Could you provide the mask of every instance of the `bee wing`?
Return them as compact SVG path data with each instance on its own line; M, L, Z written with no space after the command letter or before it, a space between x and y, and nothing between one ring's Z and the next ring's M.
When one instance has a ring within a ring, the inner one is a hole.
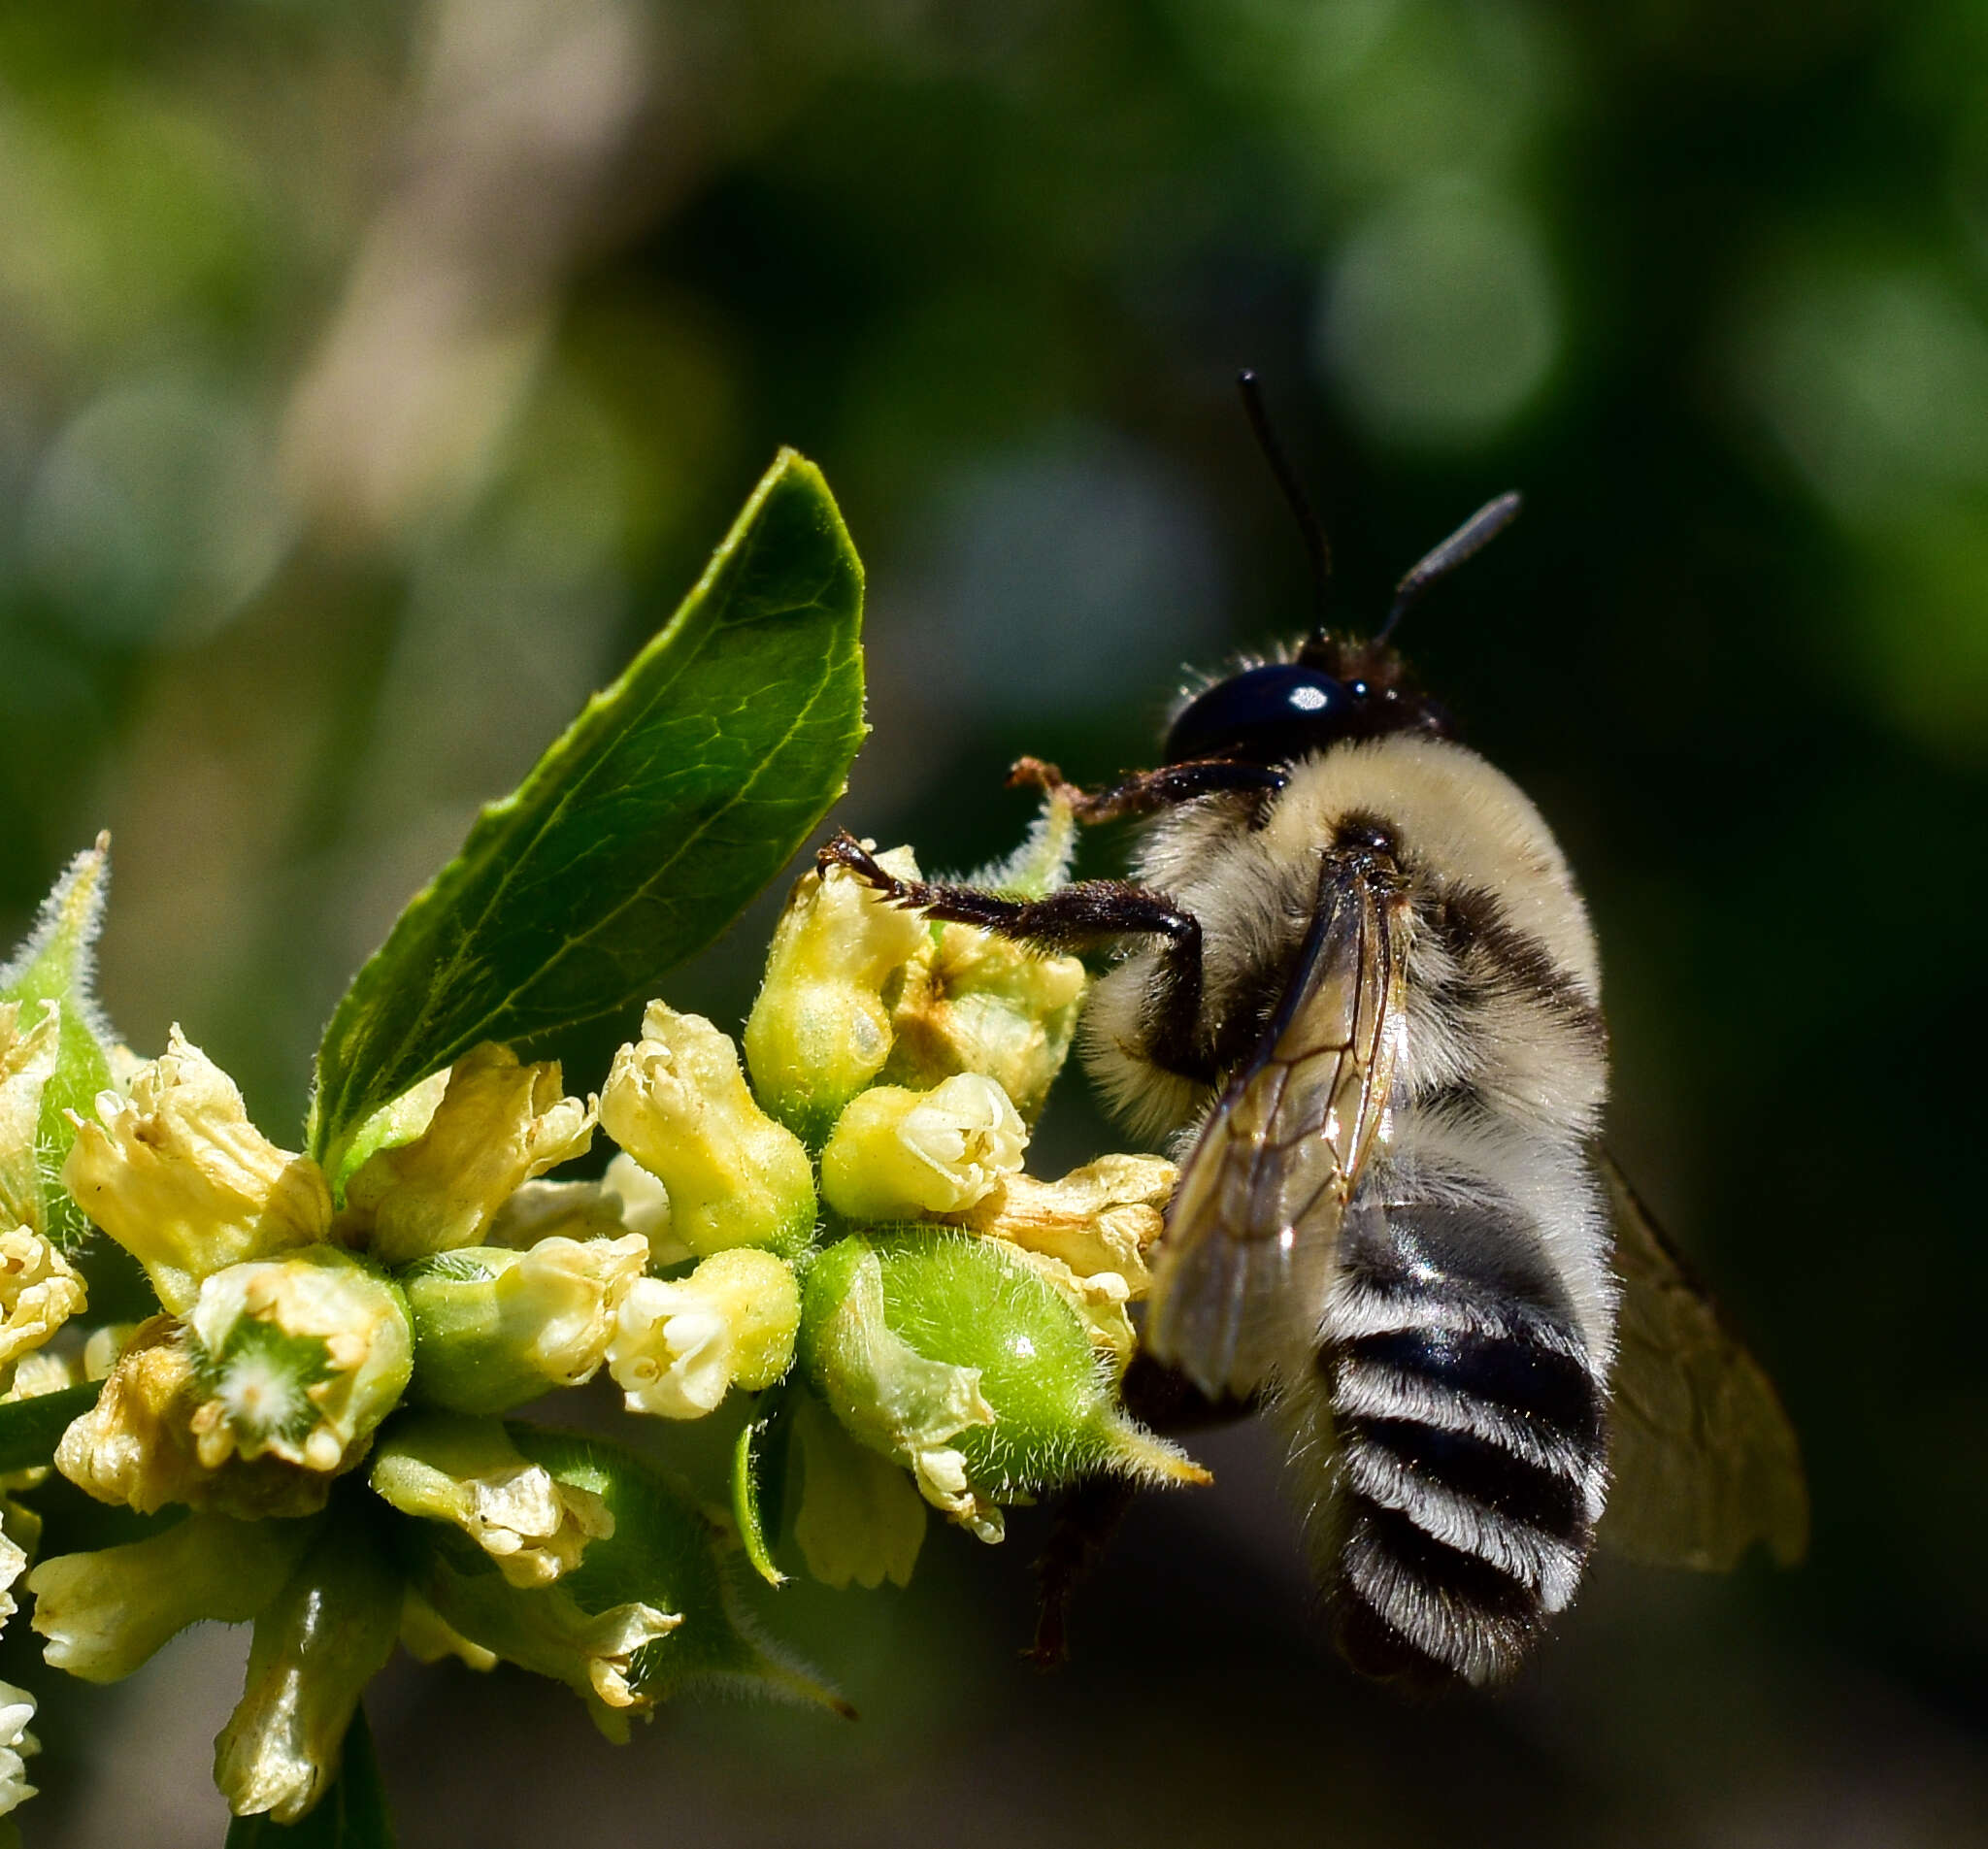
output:
M1727 1571L1759 1540L1786 1567L1799 1562L1807 1547L1809 1508L1798 1439L1767 1372L1727 1327L1717 1307L1653 1220L1613 1161L1604 1152L1599 1158L1613 1208L1617 1270L1623 1284L1610 1414L1613 1489L1597 1535L1615 1551L1643 1564Z
M1288 989L1260 1044L1227 1087L1194 1143L1168 1211L1144 1341L1157 1360L1179 1369L1212 1399L1247 1396L1296 1344L1309 1346L1319 1325L1341 1216L1386 1110L1398 1041L1406 908L1376 879L1371 861L1328 862L1322 874L1318 908Z

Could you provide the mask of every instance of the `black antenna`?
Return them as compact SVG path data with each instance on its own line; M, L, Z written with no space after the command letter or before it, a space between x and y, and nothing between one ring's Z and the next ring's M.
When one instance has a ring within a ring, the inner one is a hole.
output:
M1322 638L1325 634L1332 554L1323 528L1276 437L1264 405L1257 374L1246 368L1238 375L1238 384L1248 416L1261 448L1300 526L1313 574L1315 610L1314 638Z
M1400 579L1387 618L1372 640L1375 645L1385 643L1410 606L1434 583L1479 551L1518 515L1523 502L1518 492L1508 492L1487 504L1416 564Z

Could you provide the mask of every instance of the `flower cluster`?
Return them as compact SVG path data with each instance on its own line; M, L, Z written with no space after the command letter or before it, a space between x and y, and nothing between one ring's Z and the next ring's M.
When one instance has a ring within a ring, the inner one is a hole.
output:
M327 1789L362 1688L395 1646L485 1668L502 1659L570 1685L612 1737L678 1688L716 1682L838 1703L760 1637L740 1609L738 1554L778 1584L755 1484L764 1458L797 1473L785 1526L808 1571L835 1587L909 1579L932 1508L985 1541L1002 1537L1004 1506L1103 1470L1158 1482L1206 1480L1188 1459L1126 1416L1117 1394L1174 1170L1158 1158L1112 1155L1053 1181L1023 1172L1031 1126L1069 1049L1086 976L1081 964L896 908L834 865L794 887L743 1040L654 1000L594 1098L567 1094L559 1066L484 1042L374 1114L327 1167L264 1136L229 1076L175 1027L160 1057L142 1064L111 1046L77 996L102 1085L88 1108L49 1109L64 1020L62 1000L0 1000L0 1367L10 1400L57 1389L79 1398L52 1465L92 1499L149 1520L142 1538L44 1560L26 1576L48 1663L94 1682L125 1676L185 1626L210 1617L253 1625L246 1691L217 1744L216 1778L235 1812L296 1821ZM65 1200L144 1269L158 1313L76 1339L85 1284L50 1231L50 1202ZM670 1424L743 1408L729 1523L660 1469ZM650 1426L647 1443L619 1445L507 1416L602 1374ZM1038 892L1064 877L1070 819L1057 807L996 879ZM20 1798L31 1700L0 1684L0 1811ZM0 1540L0 1616L37 1540L27 1509L9 1501ZM618 1147L599 1179L551 1178L602 1132ZM907 848L883 862L914 875Z

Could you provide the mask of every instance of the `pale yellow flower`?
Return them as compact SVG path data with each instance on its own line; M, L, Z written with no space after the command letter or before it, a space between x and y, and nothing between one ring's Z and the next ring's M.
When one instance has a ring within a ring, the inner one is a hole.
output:
M792 1271L772 1253L743 1246L706 1258L689 1277L676 1282L644 1277L631 1284L620 1303L607 1355L611 1375L623 1388L629 1411L680 1419L699 1417L714 1408L734 1384L755 1392L780 1378L791 1361L800 1315L800 1294Z
M491 1221L522 1183L587 1151L596 1118L595 1103L564 1095L557 1062L522 1065L509 1047L485 1041L456 1061L440 1101L421 1133L408 1141L380 1150L362 1163L348 1183L340 1237L367 1247L384 1264L397 1267L435 1252L478 1243Z
M1021 1168L1028 1133L1005 1091L995 1081L976 1073L960 1073L924 1093L883 1085L860 1094L842 1114L822 1155L823 1197L841 1213L857 1220L890 1221L959 1212L975 1205Z
M25 1224L0 1232L0 1368L16 1361L48 1341L68 1318L84 1308L86 1296L83 1279L47 1238Z
M615 1525L604 1500L592 1491L561 1482L514 1450L499 1421L434 1413L398 1424L372 1463L369 1481L383 1499L407 1515L452 1524L490 1556L509 1584L522 1588L548 1585L579 1565L589 1540L612 1536Z
M1077 1276L1087 1279L1110 1275L1121 1281L1121 1297L1134 1302L1145 1296L1151 1283L1148 1256L1163 1232L1163 1213L1178 1173L1174 1165L1154 1155L1117 1154L1101 1158L1050 1183L1016 1172L955 1220L960 1226L1063 1261Z
M174 1026L167 1054L138 1071L127 1098L111 1091L98 1094L95 1122L69 1115L78 1135L63 1171L64 1184L90 1218L144 1265L165 1308L180 1313L191 1306L203 1278L230 1265L322 1241L330 1231L331 1202L323 1174L315 1163L271 1144L249 1122L237 1086Z
M0 1816L8 1815L38 1789L26 1782L25 1758L39 1750L39 1744L27 1730L37 1707L33 1697L26 1691L0 1680Z
M811 1236L816 1211L812 1175L806 1148L793 1133L765 1115L746 1088L735 1043L709 1021L654 1002L645 1013L642 1040L619 1048L601 1099L602 1126L668 1193L672 1231L693 1253L708 1254L743 1244L796 1250Z
M1034 1121L1070 1051L1087 977L1082 962L1075 956L1044 954L977 927L947 921L926 952L909 966L890 1018L896 1044L882 1074L887 1081L926 1088L954 1073L979 1073L999 1083L1025 1119Z
M268 1454L306 1470L334 1475L357 1464L379 1421L397 1405L411 1374L413 1337L400 1293L368 1266L337 1248L321 1247L284 1259L234 1266L208 1278L185 1321L195 1341L200 1399L188 1422L201 1467L215 1471L234 1455L251 1461Z
M777 1116L814 1141L820 1139L847 1101L879 1073L893 1048L892 1016L883 995L905 966L928 942L929 926L920 916L890 905L845 867L834 865L798 880L776 928L762 987L745 1031L744 1045L757 1095ZM909 847L880 854L879 863L901 878L916 879L918 869Z

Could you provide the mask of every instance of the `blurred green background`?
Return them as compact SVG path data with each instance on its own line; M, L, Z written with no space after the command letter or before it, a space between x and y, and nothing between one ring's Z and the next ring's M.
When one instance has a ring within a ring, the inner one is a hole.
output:
M1355 1683L1323 1647L1267 1445L1246 1430L1210 1440L1216 1489L1142 1505L1077 1614L1077 1661L1047 1679L1022 1666L1039 1514L995 1552L936 1530L909 1593L784 1593L774 1617L852 1693L865 1719L685 1707L613 1753L557 1689L401 1665L372 1702L407 1841L943 1842L1972 1843L1988 1811L1988 1443L1978 1182L1981 911L1988 886L1988 14L1959 0L74 0L0 8L0 907L21 924L66 856L109 825L117 874L100 974L114 1020L147 1053L175 1019L241 1078L272 1133L298 1122L317 1026L402 902L676 601L779 442L822 463L869 566L873 736L844 817L956 869L1000 851L1027 818L1001 773L1024 749L1091 780L1143 761L1182 669L1303 626L1303 555L1233 398L1236 367L1256 365L1336 538L1342 613L1371 619L1394 576L1495 491L1523 487L1526 519L1416 614L1404 640L1475 742L1537 796L1568 845L1598 914L1615 1035L1617 1146L1780 1378L1809 1449L1817 1534L1807 1568L1707 1583L1604 1565L1532 1674L1505 1697L1412 1706ZM207 1745L240 1688L242 1633L186 1637L124 1690L61 1693L45 1670L31 1843L217 1842ZM732 1026L748 1001L771 901L672 991ZM1075 1077L1045 1122L1044 1169L1108 1145ZM567 1051L576 1086L598 1084L607 1032Z

